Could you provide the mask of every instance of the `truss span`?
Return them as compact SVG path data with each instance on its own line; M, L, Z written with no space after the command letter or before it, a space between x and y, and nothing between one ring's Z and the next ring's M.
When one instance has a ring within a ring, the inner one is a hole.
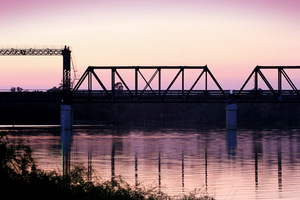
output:
M116 96L120 90L125 91L132 97L133 95L136 96L142 95L147 91L153 94L157 94L163 97L169 94L173 89L171 89L175 82L180 82L179 88L181 88L181 95L189 96L199 82L200 78L204 80L204 85L203 87L205 91L209 91L208 84L208 79L212 80L215 87L216 87L220 94L225 95L224 91L216 79L207 66L135 66L110 66L112 67L104 66L101 67L97 66L89 66L73 89L75 92L79 91L85 81L88 83L88 91L94 91L92 80L94 79L98 84L105 94L110 94L112 98L116 97ZM122 70L130 70L131 76L133 78L134 86L130 87L128 82L123 77L119 72ZM186 87L186 78L185 74L188 70L192 70L196 78L195 78L187 91ZM104 70L108 70L110 79L109 83L106 82L96 74L101 74ZM170 80L166 81L162 76L163 72L165 74L171 72L168 70L172 70L176 72L175 74L169 76ZM152 76L148 80L144 74L146 70L152 70ZM167 84L163 90L162 83ZM116 81L118 78L119 82ZM142 82L138 80L142 80Z

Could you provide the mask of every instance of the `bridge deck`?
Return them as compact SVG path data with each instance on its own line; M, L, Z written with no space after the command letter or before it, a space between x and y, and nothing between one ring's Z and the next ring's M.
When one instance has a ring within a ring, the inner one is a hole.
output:
M262 90L257 91L253 90L244 90L240 93L236 90L231 91L227 90L222 91L216 90L195 90L191 91L187 90L168 90L170 91L162 90L137 90L139 91L132 90L130 91L126 90L120 91L116 90L112 91L95 90L91 91L85 90L78 90L78 91L70 93L71 102L78 103L92 102L97 103L174 103L228 103L232 102L241 103L300 103L300 95L297 91L291 90L274 91ZM63 92L0 92L0 102L60 102L63 98Z

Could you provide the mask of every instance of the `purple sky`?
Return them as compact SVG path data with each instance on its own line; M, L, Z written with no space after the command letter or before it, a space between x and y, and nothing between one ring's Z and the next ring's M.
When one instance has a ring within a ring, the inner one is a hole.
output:
M221 84L226 89L238 89L256 65L300 65L299 57L300 47L300 28L299 24L300 14L300 1L280 0L255 0L251 1L233 0L212 0L208 1L200 0L153 0L149 1L135 0L130 1L120 0L94 0L90 1L68 0L54 0L50 1L36 0L19 1L15 0L0 0L0 18L1 30L0 45L71 45L79 74L80 76L89 65L203 65L207 64ZM0 57L0 88L9 88L13 86L21 86L25 88L48 88L58 84L61 80L62 69L62 59L58 57L28 58ZM292 72L293 77L300 73Z

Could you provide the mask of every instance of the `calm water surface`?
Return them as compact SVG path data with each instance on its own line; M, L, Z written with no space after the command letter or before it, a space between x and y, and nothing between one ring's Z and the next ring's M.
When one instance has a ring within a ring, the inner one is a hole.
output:
M107 180L119 175L126 181L133 185L140 183L145 186L157 186L163 191L171 195L180 195L192 191L196 188L200 188L202 192L206 192L218 199L300 199L300 129L278 130L248 130L228 131L221 129L204 130L191 128L185 129L176 128L172 129L161 128L105 127L78 129L62 132L52 128L44 129L28 128L11 130L10 140L25 139L33 150L33 155L37 162L39 167L46 170L58 170L67 173L70 166L81 163L88 169L95 173L90 176L91 180L96 177ZM0 129L5 132L8 129Z

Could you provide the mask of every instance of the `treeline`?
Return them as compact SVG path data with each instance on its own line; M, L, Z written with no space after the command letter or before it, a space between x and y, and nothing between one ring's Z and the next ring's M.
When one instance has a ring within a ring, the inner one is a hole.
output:
M202 126L213 126L224 127L226 121L225 112L226 104L208 103L168 103L143 103L139 104L129 103L121 103L117 104L109 103L87 103L83 104L74 104L74 124L138 124L142 125L155 124L196 124ZM238 104L238 127L249 127L262 125L267 126L300 126L300 104ZM25 103L2 102L0 105L1 110L0 117L0 124L60 124L60 103Z

